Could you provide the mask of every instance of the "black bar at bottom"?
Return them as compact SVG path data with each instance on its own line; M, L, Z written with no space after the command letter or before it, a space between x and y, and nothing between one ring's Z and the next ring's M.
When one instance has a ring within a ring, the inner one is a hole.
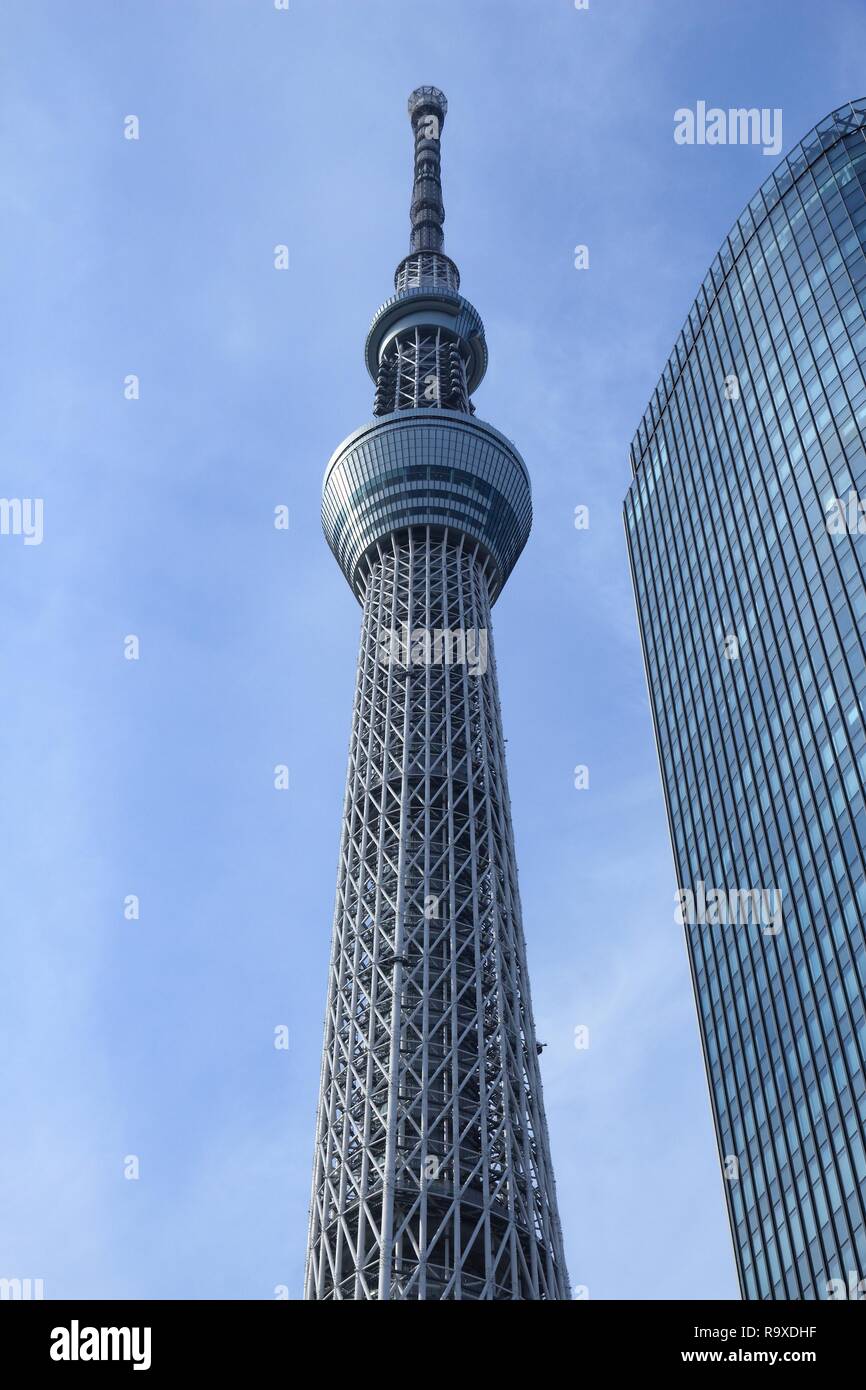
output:
M357 1356L367 1334L382 1335L381 1318L388 1318L388 1339L412 1338L406 1347L415 1359L423 1346L422 1365L425 1376L446 1365L447 1343L439 1340L456 1330L462 1340L461 1367L468 1373L474 1356L496 1356L496 1305L463 1304L458 1327L431 1308L432 1323L417 1324L405 1303L354 1314L301 1302L89 1301L0 1301L0 1327L4 1366L11 1360L22 1372L98 1376L101 1369L153 1378L191 1371L198 1377L225 1377L267 1366L282 1367L294 1378L312 1375L311 1358L325 1357L330 1381ZM513 1314L502 1328L502 1351L515 1346L513 1316L529 1318L525 1329L537 1356L539 1332L545 1352L537 1369L545 1380L549 1353L572 1356L575 1373L598 1361L609 1371L667 1372L712 1366L812 1367L823 1374L857 1361L866 1325L862 1311L840 1303L579 1301ZM377 1373L388 1376L407 1363L401 1360ZM346 1316L362 1319L346 1326Z

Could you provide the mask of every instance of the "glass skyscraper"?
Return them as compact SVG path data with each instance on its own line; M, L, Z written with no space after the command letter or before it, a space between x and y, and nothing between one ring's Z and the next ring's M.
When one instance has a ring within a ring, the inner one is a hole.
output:
M866 101L841 106L815 128L763 184L722 245L699 291L631 446L632 480L625 502L626 531L677 877L676 919L684 922L742 1295L755 1299L820 1299L857 1295L855 1282L866 1277L866 510L866 304Z

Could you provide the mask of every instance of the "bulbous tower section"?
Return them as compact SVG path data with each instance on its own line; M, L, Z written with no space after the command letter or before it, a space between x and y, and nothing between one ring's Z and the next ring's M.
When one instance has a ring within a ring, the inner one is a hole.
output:
M421 86L408 99L415 147L409 254L397 266L394 295L377 310L364 351L375 389L372 421L345 439L327 465L321 514L326 538L363 612L334 920L315 1153L305 1295L309 1299L563 1299L569 1296L544 1112L521 917L489 613L528 539L532 519L529 477L519 453L502 434L476 418L472 397L487 368L483 321L459 292L460 272L444 251L440 148L447 103L439 89Z

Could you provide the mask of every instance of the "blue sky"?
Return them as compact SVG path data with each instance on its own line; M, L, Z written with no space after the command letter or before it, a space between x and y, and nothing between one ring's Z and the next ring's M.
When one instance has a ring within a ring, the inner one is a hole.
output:
M496 643L533 996L570 1276L595 1298L737 1297L682 931L673 924L673 875L622 532L628 444L699 284L726 230L776 163L757 148L675 145L673 111L696 104L783 108L783 156L825 113L861 92L866 13L856 0L734 0L716 7L672 0L508 0L306 0L161 0L43 5L7 0L3 20L2 494L44 498L44 543L0 536L4 678L0 725L3 966L0 976L0 1276L44 1278L46 1297L270 1298L279 1283L300 1295L332 903L360 614L319 530L320 477L336 444L371 416L372 388L361 361L365 332L407 244L412 151L405 97L422 82L442 86L450 102L443 143L447 246L486 325L491 361L477 411L518 443L534 479L535 533L495 612ZM273 790L274 764L290 766L290 790ZM574 791L574 764L589 764L590 790ZM290 506L290 531L273 530L273 508ZM290 246L290 270L273 269L275 244ZM590 270L573 269L575 244L590 246ZM126 895L140 896L140 921L124 920ZM126 635L140 637L140 661L124 660ZM590 530L574 531L578 503L590 506ZM574 1050L575 1025L590 1027L590 1049ZM140 140L122 138L128 114L140 117ZM140 400L124 399L124 377L140 377ZM290 1028L289 1052L272 1047L277 1025ZM138 1181L123 1178L129 1154L140 1160Z

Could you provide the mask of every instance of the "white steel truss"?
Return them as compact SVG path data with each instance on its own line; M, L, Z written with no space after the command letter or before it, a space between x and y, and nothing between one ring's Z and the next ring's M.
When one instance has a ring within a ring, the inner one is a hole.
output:
M305 1297L312 1299L532 1300L569 1298L545 1119L525 955L490 622L486 563L458 531L443 535L421 527L380 541L367 577L337 885L312 1195ZM447 633L438 651L417 635Z
M467 386L466 366L457 339L439 328L430 330L414 327L398 335L380 362L373 414L378 415L406 409L443 408L472 412Z

